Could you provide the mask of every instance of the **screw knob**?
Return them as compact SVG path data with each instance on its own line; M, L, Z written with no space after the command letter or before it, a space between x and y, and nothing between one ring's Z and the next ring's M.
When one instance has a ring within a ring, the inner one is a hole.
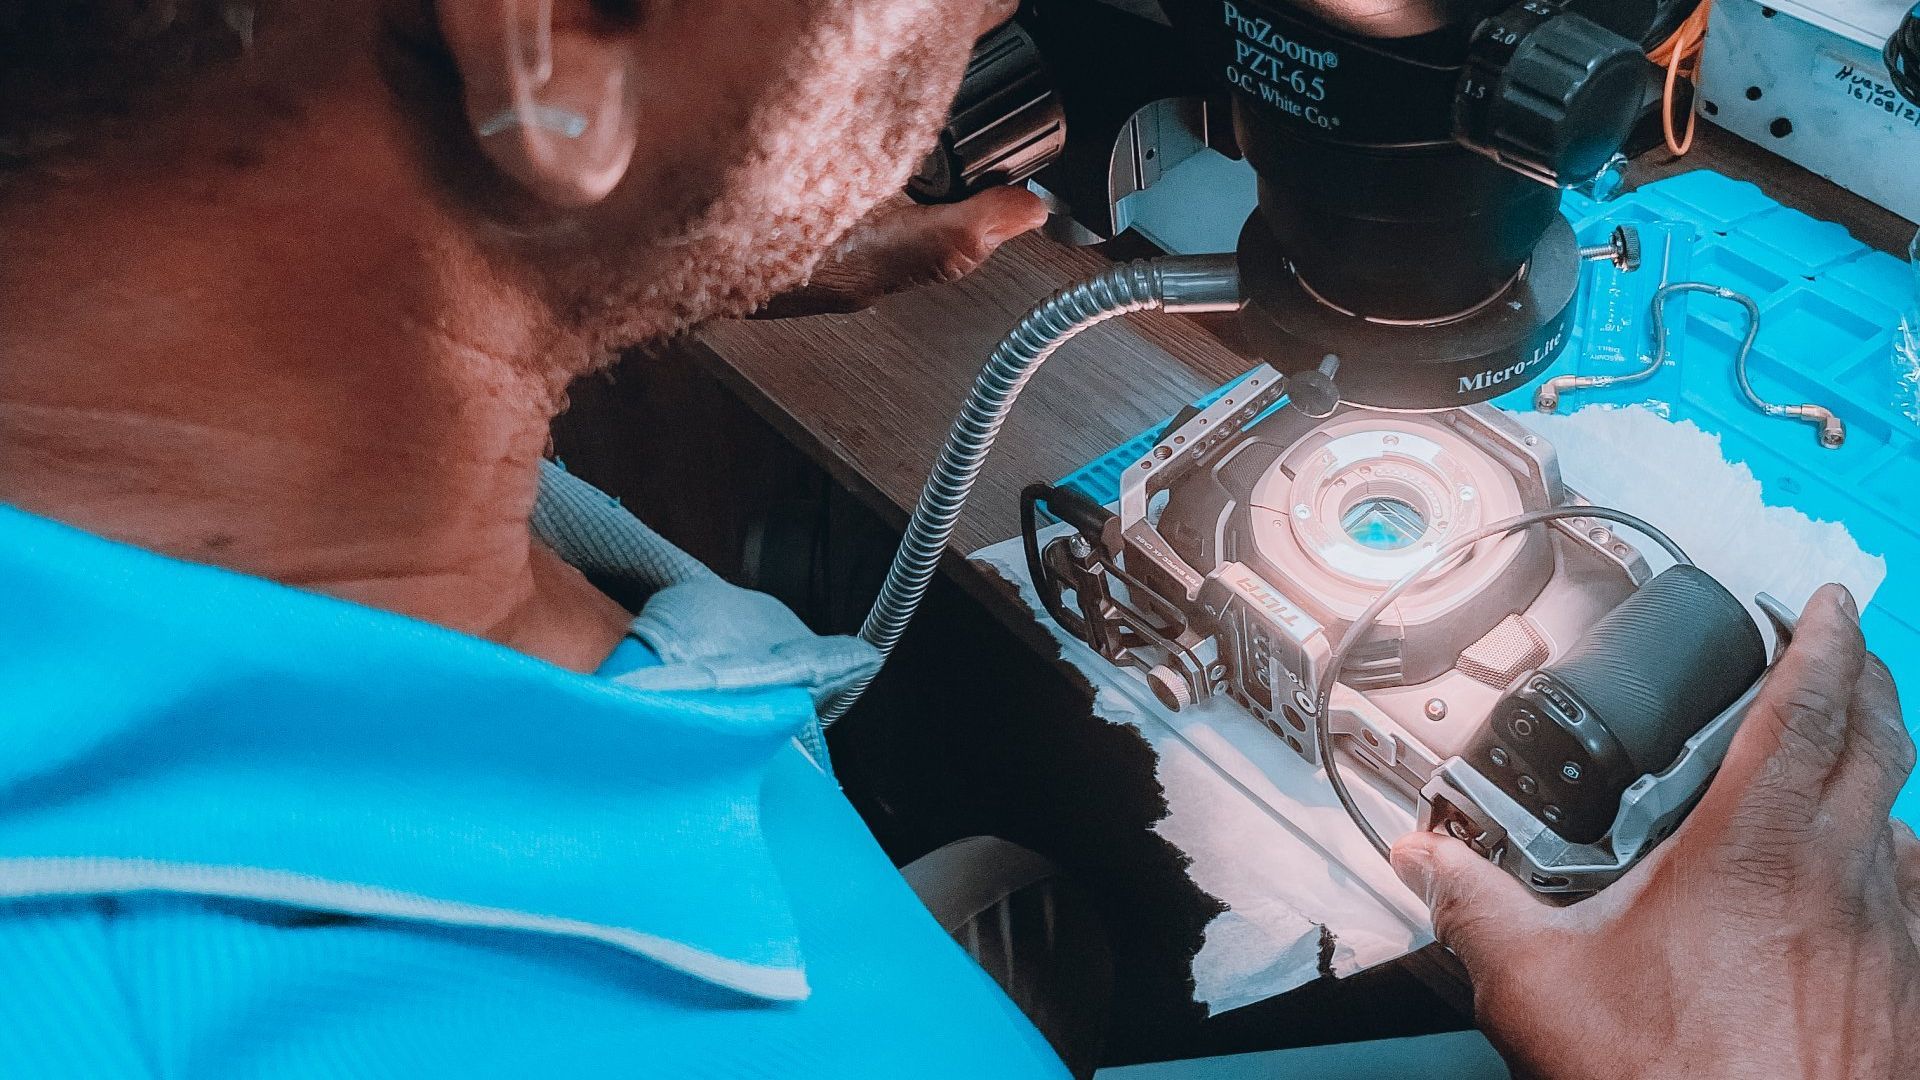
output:
M1327 354L1317 368L1296 373L1288 377L1287 391L1291 406L1310 417L1323 418L1332 415L1341 401L1341 392L1333 380L1340 366L1340 358L1333 354Z
M1146 679L1156 698L1171 711L1177 712L1193 704L1193 693L1190 683L1184 675L1165 665L1157 665L1147 672Z
M1641 265L1642 247L1638 229L1630 225L1619 225L1613 230L1608 243L1581 249L1581 257L1591 259L1604 259L1611 262L1623 273L1631 273Z

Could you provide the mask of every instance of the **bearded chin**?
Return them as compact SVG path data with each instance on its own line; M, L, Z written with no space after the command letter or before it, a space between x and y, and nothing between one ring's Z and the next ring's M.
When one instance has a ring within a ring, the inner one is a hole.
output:
M966 60L966 48L902 31L930 23L879 25L850 16L857 23L815 27L820 37L841 47L798 51L815 61L761 99L728 159L734 163L705 190L712 192L680 222L658 230L647 240L596 244L598 257L575 267L563 315L597 363L624 350L655 345L711 319L747 315L783 292L804 284L829 252L885 197L900 190L912 168L930 147Z
M775 220L744 214L735 222L704 221L678 236L656 244L629 265L597 274L577 290L570 328L595 355L610 357L627 350L655 346L709 321L750 315L777 295L804 284L857 218L845 213L823 213L808 220L794 216Z

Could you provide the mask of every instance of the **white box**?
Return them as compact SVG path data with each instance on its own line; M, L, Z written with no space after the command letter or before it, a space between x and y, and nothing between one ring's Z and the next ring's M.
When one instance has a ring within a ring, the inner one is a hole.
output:
M1749 0L1714 0L1696 107L1713 122L1909 219L1920 218L1920 108L1899 95L1886 72L1881 51L1913 0L1819 0L1818 4L1779 0L1766 6Z

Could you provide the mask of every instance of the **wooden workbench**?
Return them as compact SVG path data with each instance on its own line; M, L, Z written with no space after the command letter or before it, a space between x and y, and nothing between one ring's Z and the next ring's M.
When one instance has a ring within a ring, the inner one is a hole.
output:
M965 391L993 346L1020 315L1046 294L1109 264L1103 255L1028 235L1009 244L982 269L960 282L891 298L865 314L792 320L727 322L706 327L688 347L691 354L769 422L889 521L901 525L917 496ZM1232 329L1213 320L1153 315L1097 326L1062 349L1034 378L1013 410L957 530L952 549L964 554L1016 533L1018 492L1025 483L1058 477L1097 457L1250 365L1209 331L1209 322L1230 338ZM1846 226L1865 243L1903 255L1916 226L1777 157L1703 122L1693 152L1681 160L1642 160L1628 178L1635 185L1691 169L1707 168L1756 181L1779 202ZM991 603L998 588L978 593ZM964 585L971 573L955 563Z
M970 382L995 343L1037 299L1108 264L1107 255L1030 235L1010 243L981 270L957 283L897 296L862 314L793 320L728 322L709 326L678 348L676 356L705 371L894 529L904 523ZM1016 533L1018 492L1028 482L1059 477L1109 450L1250 365L1221 340L1232 338L1232 322L1156 315L1106 323L1065 346L1030 382L1003 430L949 548L948 575L999 625L1053 657L1052 646L1005 584L966 561L963 555ZM1783 204L1844 224L1866 243L1902 254L1915 226L1704 122L1693 153L1682 161L1643 160L1628 177L1633 185L1699 167L1753 180ZM1076 792L1064 810L1030 811L1121 823L1105 838L1109 892L1121 890L1124 876L1179 876L1178 853L1121 844L1124 829L1144 833L1159 811L1135 798L1108 814L1095 797ZM698 421L684 401L629 403L625 424L592 405L575 425L607 430L562 438L562 448L631 442L634 425ZM1134 924L1179 907L1190 925L1165 937L1163 952L1190 951L1207 914L1176 890L1191 887L1182 879L1145 888L1125 909ZM1151 764L1125 759L1126 748L1110 740L1091 750L1024 743L1019 754L1060 753L1040 770L1133 772L1132 783L1150 786ZM1068 676L1059 690L1030 699L1031 715L1001 729L1002 734L1054 724L1057 712L1077 714L1084 722L1075 738L1099 743L1083 684ZM1178 963L1169 959L1154 975L1170 985L1143 992L1122 1022L1149 1027L1181 1002ZM1255 1043L1197 1040L1184 1034L1141 1038L1126 1049L1129 1057L1249 1048ZM1410 967L1457 1006L1463 985L1431 954ZM938 672L914 674L921 692L937 696ZM1321 996L1316 1009L1351 1010L1351 998ZM633 498L617 478L587 470L589 477ZM656 513L679 514L683 499L655 500ZM681 527L698 531L712 524L689 512ZM964 673L951 684L953 693L967 689ZM953 636L979 640L978 626Z

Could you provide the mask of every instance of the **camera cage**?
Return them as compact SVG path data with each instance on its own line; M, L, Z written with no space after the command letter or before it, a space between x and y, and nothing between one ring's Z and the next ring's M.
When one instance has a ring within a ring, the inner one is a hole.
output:
M1344 740L1380 792L1409 800L1419 829L1442 829L1461 839L1539 893L1573 898L1605 887L1672 831L1706 789L1761 681L1686 742L1679 757L1664 771L1641 776L1626 790L1608 833L1592 845L1569 842L1500 789L1456 753L1436 753L1404 723L1389 716L1362 690L1337 681L1323 717L1312 699L1333 658L1333 635L1259 574L1234 561L1201 570L1187 561L1154 519L1168 491L1197 468L1229 451L1286 396L1287 378L1265 363L1251 370L1217 401L1171 426L1121 477L1118 513L1038 549L1031 511L1025 524L1037 589L1056 620L1110 662L1136 668L1162 703L1176 710L1220 693L1229 674L1228 649L1215 633L1194 628L1194 616L1221 622L1236 603L1256 607L1284 624L1298 620L1314 632L1272 645L1287 650L1281 670L1298 677L1290 699L1278 685L1267 712L1233 695L1311 764L1322 764L1316 751L1318 724ZM1638 550L1612 536L1594 542L1586 521L1560 521L1554 539L1611 562L1632 592L1649 577ZM1537 447L1534 478L1549 506L1578 501L1560 485L1550 447ZM1791 635L1793 615L1764 593L1757 601L1776 629L1775 660ZM1485 405L1456 411L1462 423L1512 427ZM1075 593L1079 612L1067 609L1066 593ZM1283 715L1294 731L1274 722Z

